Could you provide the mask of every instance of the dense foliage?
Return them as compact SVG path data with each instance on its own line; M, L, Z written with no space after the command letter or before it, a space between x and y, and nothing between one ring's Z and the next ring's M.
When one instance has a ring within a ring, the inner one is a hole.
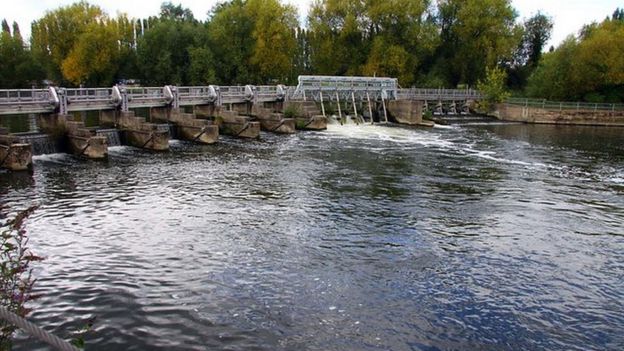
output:
M612 17L605 20L599 24L592 24L585 27L579 37L570 36L555 50L546 54L529 80L529 84L527 90L530 96L559 100L574 99L581 99L592 102L624 102L624 17L621 10L617 10Z
M205 19L197 19L190 10L170 3L162 3L160 15L144 19L131 19L122 14L111 17L98 7L82 1L50 11L33 23L30 43L24 43L16 24L11 28L5 20L0 41L0 84L5 88L39 86L43 79L65 85L109 86L123 79L138 79L144 84L244 84L294 83L299 74L396 76L402 86L439 87L475 86L479 82L487 82L487 73L499 67L507 88L523 93L527 86L529 95L557 99L622 100L623 21L624 11L618 9L606 22L588 25L577 37L571 37L553 52L542 55L553 28L552 20L541 12L520 22L510 0L465 1L461 0L397 0L375 1L351 0L314 0L304 27L300 22L295 8L279 0L230 0L216 4Z

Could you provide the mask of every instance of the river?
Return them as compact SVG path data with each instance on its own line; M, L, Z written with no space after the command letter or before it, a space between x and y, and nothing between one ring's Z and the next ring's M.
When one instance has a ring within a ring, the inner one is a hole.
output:
M33 175L0 173L0 203L10 214L36 203L41 207L25 222L32 249L46 260L35 264L36 292L42 295L32 306L31 320L62 337L83 326L88 318L97 317L93 331L86 338L88 350L621 350L624 345L624 129L488 124L417 129L377 126L331 126L326 132L306 132L290 136L262 135L261 141L244 141L223 137L218 145L203 146L173 140L169 153L152 153L128 147L113 147L107 162L89 162L66 155L36 156ZM46 350L41 344L18 337L15 350Z

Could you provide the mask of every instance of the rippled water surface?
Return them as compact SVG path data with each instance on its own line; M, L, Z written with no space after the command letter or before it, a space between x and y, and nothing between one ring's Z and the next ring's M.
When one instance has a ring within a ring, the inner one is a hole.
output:
M97 317L93 333L87 337L88 350L576 350L624 349L624 130L514 125L488 125L421 129L383 127L331 126L328 131L285 136L264 135L261 141L241 141L223 137L219 145L201 146L172 141L170 153L156 154L127 147L113 148L107 163L89 162L62 155L36 157L34 175L0 173L0 203L10 214L34 204L42 205L25 223L34 250L47 259L36 265L37 292L44 295L33 304L32 320L64 338L93 315ZM22 336L15 346L17 350L46 349Z

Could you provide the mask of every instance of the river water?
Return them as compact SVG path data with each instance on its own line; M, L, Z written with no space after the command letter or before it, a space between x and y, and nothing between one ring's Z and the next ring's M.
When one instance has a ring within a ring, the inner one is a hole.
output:
M43 296L33 304L32 321L62 337L83 326L89 317L97 317L92 333L85 339L90 350L622 350L624 339L624 129L514 125L481 125L416 129L376 126L332 126L325 132L278 136L267 134L259 141L242 141L223 137L218 145L202 146L173 141L169 153L156 154L127 147L113 147L108 162L88 162L64 155L36 156L33 175L0 173L0 203L10 214L35 203L41 206L25 223L33 250L47 259L35 265L36 291ZM20 336L16 350L45 350L44 346Z

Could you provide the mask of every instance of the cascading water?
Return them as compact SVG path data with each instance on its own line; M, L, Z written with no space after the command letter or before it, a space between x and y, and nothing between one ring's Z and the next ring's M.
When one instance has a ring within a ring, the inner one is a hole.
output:
M104 136L107 138L108 146L122 146L120 131L116 129L100 129L95 133L99 136Z
M55 140L51 135L38 133L18 133L14 135L17 135L21 143L28 143L32 145L33 151L33 155L39 155L59 153L62 152L60 145Z

